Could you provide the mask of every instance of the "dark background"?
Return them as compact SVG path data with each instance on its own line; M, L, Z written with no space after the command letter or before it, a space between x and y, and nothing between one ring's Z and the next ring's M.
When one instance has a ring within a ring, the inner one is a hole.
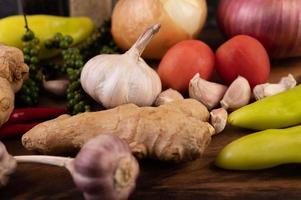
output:
M15 15L21 13L22 13L22 3L26 14L43 14L64 15L68 15L68 0L0 0L0 18L2 18L11 15ZM207 25L212 26L210 25L215 25L215 15L214 13L216 9L215 8L217 4L218 0L207 0L209 12L208 22Z

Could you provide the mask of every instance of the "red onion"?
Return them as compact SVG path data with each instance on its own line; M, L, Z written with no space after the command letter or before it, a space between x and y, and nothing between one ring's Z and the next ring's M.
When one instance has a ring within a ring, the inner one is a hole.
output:
M301 0L220 0L218 11L218 22L223 32L229 37L231 37L240 34L245 34L256 38L264 45L272 58L281 58L301 56Z

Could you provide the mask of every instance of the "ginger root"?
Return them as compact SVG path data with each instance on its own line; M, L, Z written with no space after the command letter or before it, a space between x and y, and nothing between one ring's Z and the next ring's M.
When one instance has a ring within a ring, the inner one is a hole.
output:
M13 111L14 105L14 93L9 82L5 79L0 77L0 126L6 122L9 118L12 111Z
M29 70L28 66L24 63L24 57L22 51L17 48L3 45L0 44L0 77L1 77L7 80L10 84L14 92L15 93L20 90L21 86L22 88L23 81L27 78Z
M202 154L209 143L211 139L214 129L207 121L209 120L209 113L206 107L198 101L191 99L186 99L173 102L156 107L141 107L131 104L123 105L110 110L95 112L83 113L75 116L63 115L55 119L40 124L35 127L22 136L22 142L25 148L47 154L64 154L73 151L77 151L90 139L102 134L115 134L126 141L129 145L134 155L139 158L148 157L165 161L173 161L177 162L196 159Z
M6 46L0 44L0 126L4 124L8 120L11 113L14 107L14 93L18 91L21 87L24 81L27 77L29 70L28 66L24 63L24 59L22 51L14 47L10 47Z

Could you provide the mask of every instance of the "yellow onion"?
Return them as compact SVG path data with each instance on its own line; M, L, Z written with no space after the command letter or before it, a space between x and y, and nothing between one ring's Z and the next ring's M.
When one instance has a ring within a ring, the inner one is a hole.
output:
M119 0L114 8L112 16L112 34L118 46L125 50L129 49L142 32L148 27L153 24L160 23L161 25L161 30L153 39L143 53L142 58L160 59L171 46L183 40L195 38L200 32L205 22L207 14L207 6L205 0Z
M301 0L220 0L218 11L218 19L220 27L225 34L230 37L240 34L244 34L252 36L259 40L267 50L272 58L281 58L301 56Z

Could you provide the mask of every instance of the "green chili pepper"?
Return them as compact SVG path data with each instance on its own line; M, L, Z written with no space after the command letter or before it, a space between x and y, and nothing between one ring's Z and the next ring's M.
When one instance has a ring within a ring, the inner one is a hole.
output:
M77 44L81 42L89 36L93 32L94 28L94 24L89 18L85 17L65 17L45 15L33 15L27 17L29 27L35 34L37 38L39 38L42 44L48 39L53 37L55 33L61 33L64 35L70 35L74 39L72 44ZM22 49L22 37L26 31L24 26L25 26L24 16L13 16L1 19L0 22L0 43L4 43L4 44L17 47ZM53 56L58 52L53 50L46 50L43 44L40 53L40 58L48 58Z
M282 93L255 102L235 111L229 115L228 123L234 126L256 130L263 130L273 128L283 128L299 124L301 123L301 85Z
M253 170L269 168L277 166L282 164L295 163L301 163L301 155L300 151L301 143L301 126L290 127L292 128L282 129L271 129L263 131L248 135L236 140L229 144L219 153L215 162L217 166L225 169L236 170Z

